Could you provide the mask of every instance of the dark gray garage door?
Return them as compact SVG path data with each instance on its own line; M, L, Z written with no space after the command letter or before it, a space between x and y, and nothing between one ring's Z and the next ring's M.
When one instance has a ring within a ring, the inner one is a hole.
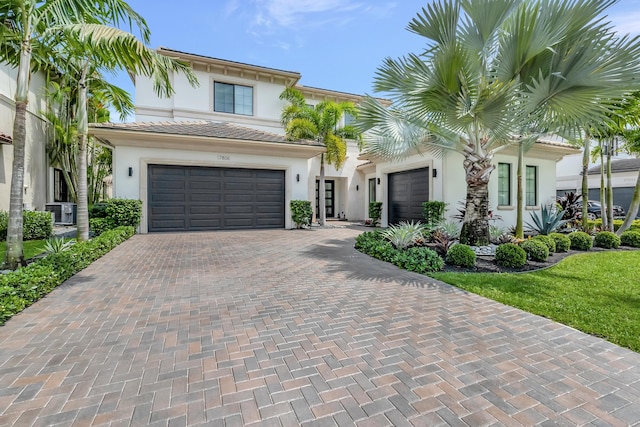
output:
M284 228L285 187L284 180L284 171L251 169L148 165L148 203L149 231L196 231L230 229Z
M423 168L412 170L389 174L388 178L389 194L388 192L389 206L389 223L393 224L403 221L424 221L422 210L422 203L429 200L429 168Z

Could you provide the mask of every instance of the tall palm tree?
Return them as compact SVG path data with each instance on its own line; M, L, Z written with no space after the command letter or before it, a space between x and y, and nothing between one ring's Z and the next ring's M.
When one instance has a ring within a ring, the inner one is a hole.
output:
M373 88L394 100L394 109L388 109L371 97L364 101L360 116L364 128L370 129L366 150L371 154L390 159L400 159L416 152L430 152L439 156L451 150L462 154L467 187L466 207L460 241L470 244L487 244L489 240L488 214L489 208L488 182L494 168L493 157L503 147L540 134L557 132L561 128L574 127L604 116L610 108L612 98L621 97L629 90L640 67L640 42L627 36L617 39L610 25L598 18L616 0L436 0L421 11L408 25L409 30L427 39L427 47L424 52L395 60L387 58L377 72Z
M325 184L325 162L329 165L333 164L338 171L346 159L347 145L347 139L352 139L361 142L361 133L353 125L339 126L341 119L346 112L357 118L357 109L352 102L341 102L323 101L314 106L307 105L302 93L294 87L288 87L280 94L280 99L287 101L288 105L282 110L281 119L287 138L291 140L308 139L322 143L326 148L326 152L321 154L320 165L318 204L318 217L321 226L326 225L326 212L324 192Z
M174 92L171 83L171 73L182 73L186 75L190 84L195 86L198 82L190 67L186 64L169 58L146 46L145 42L139 40L132 34L115 27L99 24L80 24L64 28L65 37L61 47L68 57L68 67L77 80L78 175L78 213L77 218L78 240L88 240L89 234L87 184L88 99L88 87L93 80L103 81L101 70L123 69L134 75L143 75L154 78L154 88L159 96L169 96Z

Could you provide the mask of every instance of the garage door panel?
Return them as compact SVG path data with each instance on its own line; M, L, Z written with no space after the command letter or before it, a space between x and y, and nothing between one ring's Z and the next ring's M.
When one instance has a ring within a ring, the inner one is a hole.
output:
M430 172L429 168L422 168L413 170L395 173L388 176L389 195L388 193L389 203L388 215L390 224L394 224L402 221L423 221L422 207L422 203L429 200L429 184Z
M198 167L184 166L150 165L148 173L149 231L177 231L263 228L284 228L285 195L284 171L249 169Z

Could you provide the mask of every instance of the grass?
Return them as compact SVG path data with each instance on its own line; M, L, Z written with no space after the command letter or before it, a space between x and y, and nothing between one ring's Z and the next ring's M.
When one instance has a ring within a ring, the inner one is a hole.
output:
M46 240L32 240L28 241L24 241L24 246L23 250L25 259L29 259L43 252L44 252L44 247ZM4 262L6 247L6 241L2 241L0 244L0 264Z
M573 327L586 333L601 337L611 342L640 353L640 255L640 251L613 251L570 256L549 269L528 273L513 274L499 273L436 273L430 274L435 278L463 289L520 309L549 318L553 320Z

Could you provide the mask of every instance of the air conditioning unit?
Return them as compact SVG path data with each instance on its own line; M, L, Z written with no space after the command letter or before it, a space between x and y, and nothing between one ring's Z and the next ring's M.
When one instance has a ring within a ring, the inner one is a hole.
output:
M75 203L59 202L49 203L45 205L45 210L54 213L54 223L61 225L75 225L77 221L77 206Z

